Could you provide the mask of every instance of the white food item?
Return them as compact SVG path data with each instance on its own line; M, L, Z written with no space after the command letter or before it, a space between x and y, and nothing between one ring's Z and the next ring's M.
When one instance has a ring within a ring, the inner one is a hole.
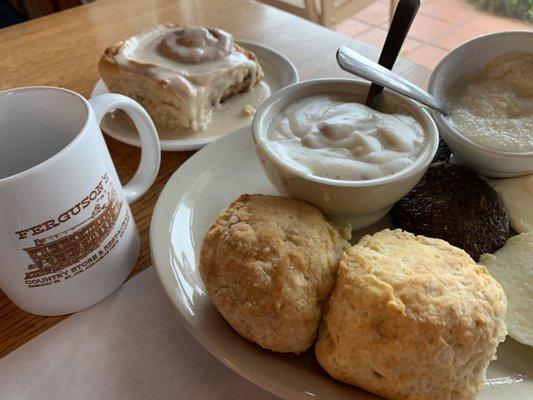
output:
M319 364L333 377L346 383L355 385L390 400L473 400L484 385L486 367L495 356L498 343L504 340L506 333L504 321L506 301L502 288L484 267L476 264L467 253L442 240L413 235L404 231L386 229L372 235L365 235L356 245L345 251L338 268L335 286L325 307L315 351Z
M533 346L533 232L530 232L511 237L504 246L493 254L486 254L481 257L479 263L485 266L489 272L500 284L504 290L508 301L508 305L506 317L506 322L509 335L516 340L526 345Z
M457 95L452 95L449 100L454 106L454 111L448 119L462 135L483 146L499 150L514 152L528 152L533 151L533 53L514 51L499 56L489 62L473 81L457 91Z
M519 233L524 233L533 231L533 174L515 178L490 180L489 183L498 193L505 205L508 211L511 225L514 230Z
M242 108L246 103L256 107L270 94L270 88L262 80L264 74L254 54L234 43L232 35L220 29L210 29L199 27L189 27L167 24L154 27L106 49L99 65L100 72L106 84L110 90L132 97L143 105L159 128L175 131L179 128L181 138L187 133L208 131L209 135L218 132L223 133L241 127L250 121L250 116L242 115ZM240 97L242 101L232 101L234 97Z
M379 178L399 172L414 163L425 147L427 139L422 127L415 118L405 113L388 114L374 110L362 104L348 101L339 96L316 95L302 99L284 108L270 123L268 137L271 148L280 158L302 170L307 174L339 180L366 180Z

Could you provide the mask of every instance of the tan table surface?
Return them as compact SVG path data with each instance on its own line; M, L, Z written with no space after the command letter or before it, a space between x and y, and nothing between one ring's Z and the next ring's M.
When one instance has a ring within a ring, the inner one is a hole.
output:
M86 6L82 6L0 30L0 89L33 85L51 85L69 88L87 97L98 79L97 62L104 49L109 45L158 23L169 22L219 27L233 33L236 38L252 40L273 47L288 56L295 64L302 80L319 77L336 77L349 76L336 66L335 51L340 45L346 45L374 59L378 57L377 49L279 10L251 0L102 0ZM19 309L0 290L0 358L67 317L45 317L29 314ZM149 225L153 209L159 193L170 176L193 152L163 152L159 176L150 191L131 207L142 239L141 255L130 277L151 265L148 241ZM139 150L106 137L109 148L120 177L125 182L132 176L139 159ZM396 71L425 88L430 73L428 69L401 59L395 67Z

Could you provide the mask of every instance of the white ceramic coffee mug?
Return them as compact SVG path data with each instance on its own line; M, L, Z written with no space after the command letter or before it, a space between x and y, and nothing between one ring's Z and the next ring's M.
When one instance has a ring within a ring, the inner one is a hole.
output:
M114 291L127 277L137 260L140 249L140 239L128 204L146 192L156 178L160 161L160 145L154 125L145 110L136 102L122 95L106 94L87 101L77 93L64 89L48 87L27 87L0 92L0 287L13 302L28 312L44 315L61 315L81 310L94 304ZM142 144L142 154L139 168L129 183L122 187L98 124L105 114L114 109L121 109L127 112L137 126Z

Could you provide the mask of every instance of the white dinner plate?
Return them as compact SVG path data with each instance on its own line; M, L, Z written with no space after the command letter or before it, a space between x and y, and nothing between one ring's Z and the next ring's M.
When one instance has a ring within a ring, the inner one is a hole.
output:
M330 400L379 399L365 391L338 382L329 377L318 365L311 350L301 355L283 355L264 350L242 338L231 328L219 314L206 294L198 269L199 253L204 235L217 213L243 193L277 194L275 190L264 175L255 153L251 132L243 130L223 137L203 149L188 160L171 176L157 202L151 224L150 237L152 259L163 287L184 326L206 349L236 372L257 385L285 399L315 399ZM479 398L485 400L531 400L533 393L533 349L508 338L499 348L497 360L491 363L488 373L488 382ZM383 228L384 222L369 230L373 231Z
M256 54L265 74L264 81L269 87L271 93L291 84L298 82L298 72L293 63L286 57L280 53L268 47L252 42L237 40L238 43ZM174 131L158 129L162 151L184 151L200 149L220 137L231 132L218 131L208 135L200 133L182 133L178 130ZM131 120L120 110L104 116L101 125L102 131L117 140L140 148L140 140L136 129ZM91 97L110 92L101 78L96 84L91 93ZM248 124L235 130L248 130L251 123L251 118ZM226 101L231 102L231 98Z

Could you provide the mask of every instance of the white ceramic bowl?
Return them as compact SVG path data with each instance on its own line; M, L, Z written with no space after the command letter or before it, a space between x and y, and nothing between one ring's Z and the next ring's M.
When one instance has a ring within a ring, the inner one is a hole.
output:
M455 87L476 74L489 61L501 54L514 50L533 52L533 31L509 31L485 35L466 42L453 50L438 64L431 75L428 89L430 93L440 98L446 98L446 94ZM460 163L466 165L482 175L493 177L510 177L533 173L533 152L510 152L494 150L480 145L465 137L438 112L432 111L440 133L450 147Z
M438 135L436 126L429 113L417 103L404 97L391 92L385 92L385 97L391 97L421 124L428 138L427 143L421 154L413 164L395 174L376 179L361 181L336 180L307 174L279 158L268 145L267 134L270 122L284 107L302 98L322 94L340 94L347 95L355 101L359 102L363 101L368 91L369 83L346 79L317 79L294 84L283 89L270 96L256 111L252 124L253 137L256 145L256 151L267 176L277 190L289 197L304 200L314 205L334 221L340 224L351 223L353 229L359 229L368 226L383 217L397 201L410 191L421 178L435 155L438 145Z

